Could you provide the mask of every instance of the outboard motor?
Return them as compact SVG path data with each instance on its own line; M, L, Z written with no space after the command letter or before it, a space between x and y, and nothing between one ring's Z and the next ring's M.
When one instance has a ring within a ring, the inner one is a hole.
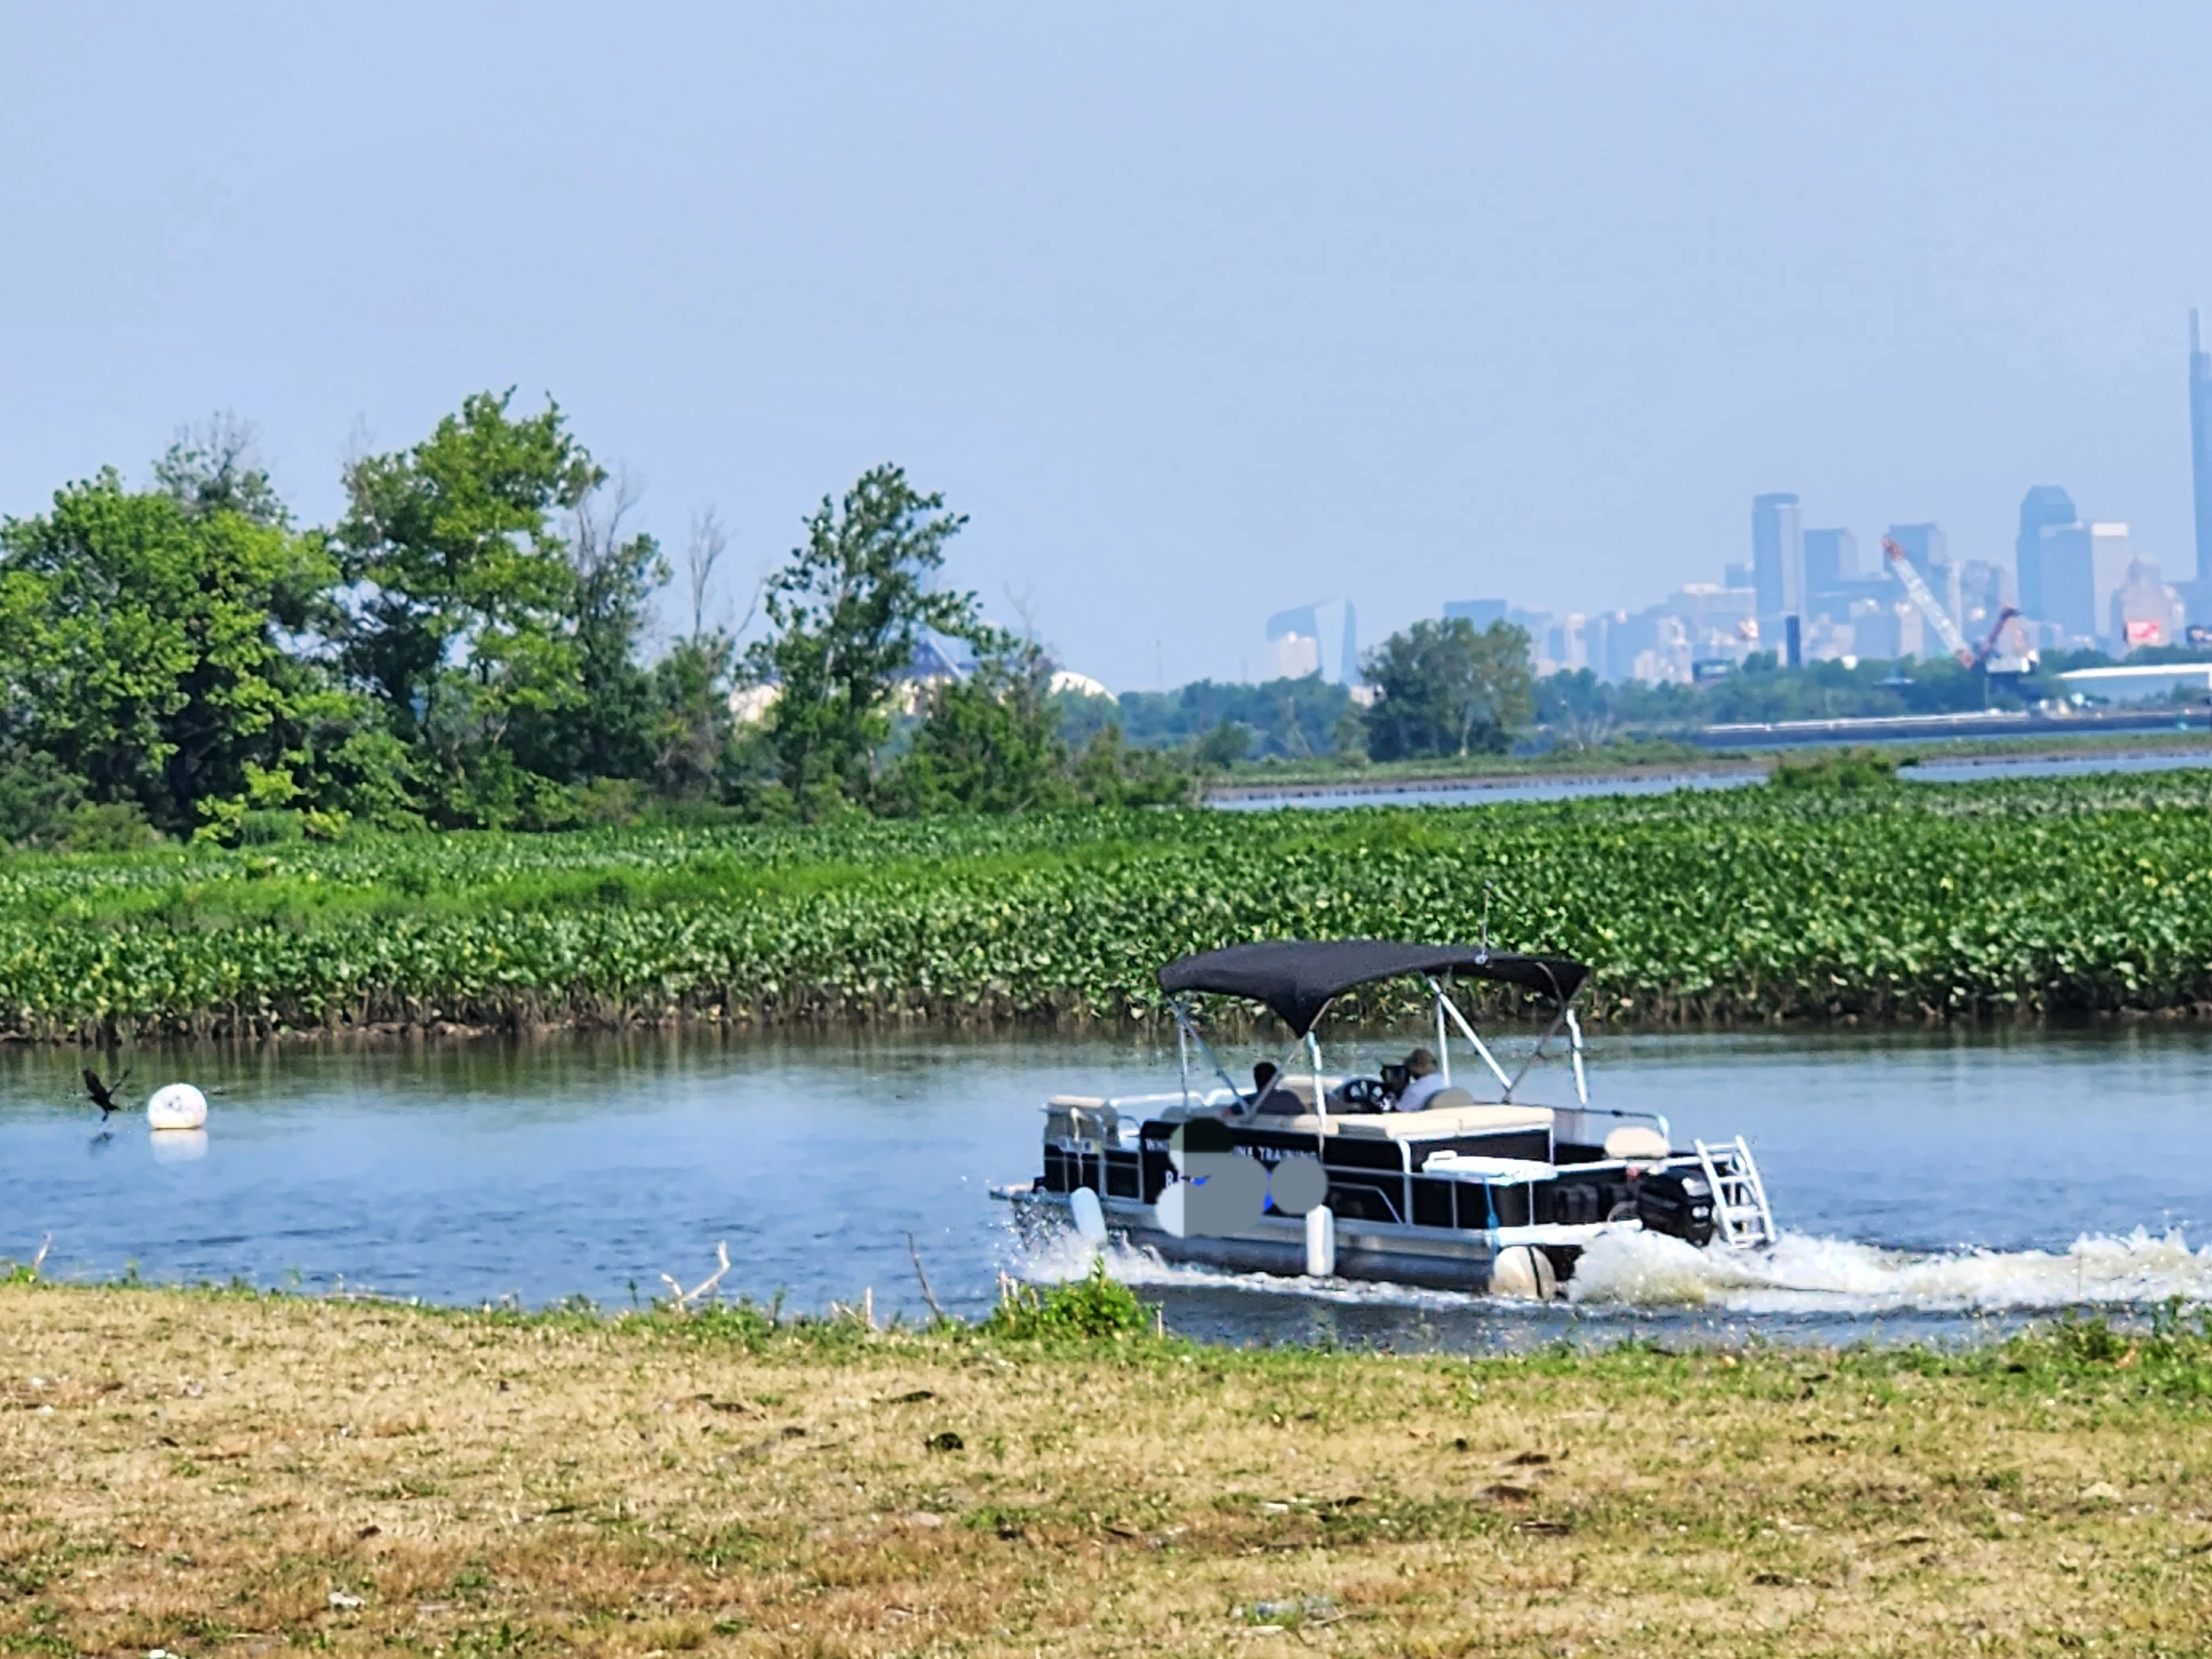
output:
M1713 1195L1709 1183L1700 1173L1657 1170L1646 1171L1636 1186L1637 1214L1646 1229L1681 1237L1700 1248L1711 1241L1716 1231Z

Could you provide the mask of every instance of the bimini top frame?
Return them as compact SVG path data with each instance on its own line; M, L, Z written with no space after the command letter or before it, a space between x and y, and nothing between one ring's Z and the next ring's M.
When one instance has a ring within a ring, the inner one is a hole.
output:
M1568 958L1491 952L1486 947L1436 945L1376 940L1285 941L1246 944L1186 957L1161 969L1158 978L1176 1014L1186 1098L1188 1095L1188 1044L1194 1038L1223 1082L1241 1098L1244 1097L1193 1024L1180 993L1205 992L1235 995L1261 1002L1280 1017L1305 1047L1316 1081L1316 1109L1326 1116L1320 1090L1321 1060L1313 1029L1336 995L1362 984L1403 977L1422 978L1434 998L1442 1075L1450 1080L1447 1019L1455 1024L1499 1083L1506 1102L1562 1024L1568 1030L1577 1097L1588 1103L1580 1030L1570 1004L1589 973L1585 965ZM1554 1000L1559 1012L1520 1073L1510 1078L1437 979L1438 975L1459 975L1514 985Z
M1494 953L1484 947L1424 945L1372 940L1303 941L1285 940L1235 945L1184 957L1160 969L1158 982L1168 994L1192 991L1234 994L1265 1003L1302 1039L1309 1035L1334 997L1361 984L1396 978L1453 974L1513 984L1565 1006L1589 974L1586 965L1562 957Z

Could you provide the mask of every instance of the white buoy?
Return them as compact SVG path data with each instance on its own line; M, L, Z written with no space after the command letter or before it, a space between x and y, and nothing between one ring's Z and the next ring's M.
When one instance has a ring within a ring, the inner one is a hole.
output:
M1499 1249L1494 1260L1487 1288L1491 1296L1513 1299L1549 1301L1557 1291L1556 1273L1547 1255L1533 1246L1519 1245Z
M1087 1187L1074 1188L1070 1196L1070 1212L1077 1233L1087 1243L1096 1247L1104 1245L1108 1240L1108 1233L1098 1195L1095 1190Z
M197 1130L204 1127L207 1117L207 1102L204 1094L193 1085L173 1082L156 1090L149 1098L146 1109L148 1120L152 1129L164 1132Z
M1305 1267L1308 1276L1318 1278L1334 1277L1336 1270L1336 1239L1334 1213L1326 1204L1315 1205L1305 1212Z

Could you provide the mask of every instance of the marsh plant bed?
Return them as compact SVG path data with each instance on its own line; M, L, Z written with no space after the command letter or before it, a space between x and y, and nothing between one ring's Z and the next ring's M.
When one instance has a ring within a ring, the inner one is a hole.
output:
M2212 1621L2212 1439L2206 1435L2212 1346L2200 1338L2063 1328L1972 1352L1620 1350L1502 1360L1221 1351L1125 1333L868 1332L854 1318L772 1329L758 1314L516 1316L210 1293L15 1285L0 1288L0 1651L26 1654L1207 1654L1316 1648L1346 1654L2198 1653Z
M1323 814L1104 811L1042 817L528 836L482 835L0 861L0 1034L39 1037L660 1021L1141 1021L1158 1016L1156 968L1187 951L1281 936L1475 939L1485 924L1501 947L1565 953L1592 963L1591 1012L1609 1021L2002 1018L2188 1010L2212 1004L2212 771L1913 787L1745 790L1459 808L1372 808Z

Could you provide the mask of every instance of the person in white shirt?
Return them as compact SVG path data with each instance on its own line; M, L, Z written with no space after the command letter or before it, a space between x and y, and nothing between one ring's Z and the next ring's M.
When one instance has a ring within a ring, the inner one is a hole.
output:
M1449 1085L1440 1073L1436 1056L1425 1048L1415 1048L1407 1057L1405 1066L1408 1080L1395 1107L1400 1112L1424 1110L1430 1099Z

